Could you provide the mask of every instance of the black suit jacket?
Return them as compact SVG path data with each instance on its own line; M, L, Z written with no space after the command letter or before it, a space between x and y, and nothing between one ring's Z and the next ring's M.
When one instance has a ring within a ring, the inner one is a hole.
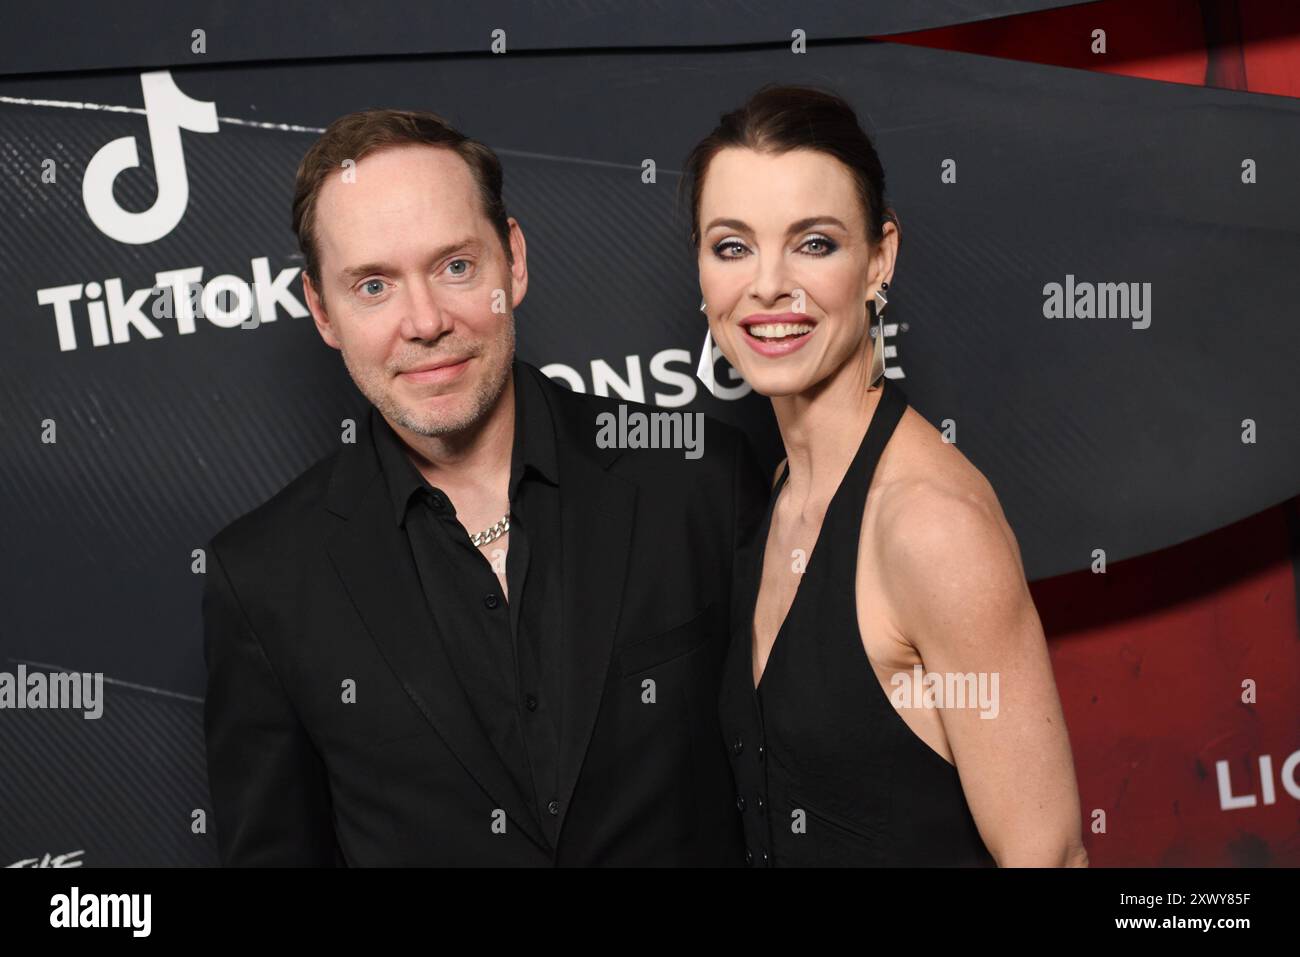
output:
M444 643L426 607L415 566L392 512L372 440L369 410L354 443L315 464L267 502L220 531L208 545L203 611L208 683L205 712L209 782L220 856L225 864L245 865L743 865L743 843L735 787L717 715L717 694L732 618L731 591L733 556L760 519L767 486L740 431L706 418L703 458L688 461L681 450L600 449L596 445L597 413L618 410L619 400L572 393L521 362L522 373L538 377L555 421L560 479L563 566L561 687L564 724L560 740L558 847L548 844L532 802L517 788L469 706Z

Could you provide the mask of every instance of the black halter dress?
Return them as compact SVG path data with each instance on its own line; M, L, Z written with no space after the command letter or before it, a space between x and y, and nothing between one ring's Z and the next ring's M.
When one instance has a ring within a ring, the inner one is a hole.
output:
M916 735L894 708L865 654L856 614L856 567L863 508L876 465L908 403L904 391L886 379L883 393L858 450L829 505L795 597L773 645L757 690L752 681L752 618L774 504L788 475L787 467L774 489L761 530L738 564L740 613L725 665L719 713L738 788L737 807L744 826L747 863L756 866L994 866L967 805L956 768Z

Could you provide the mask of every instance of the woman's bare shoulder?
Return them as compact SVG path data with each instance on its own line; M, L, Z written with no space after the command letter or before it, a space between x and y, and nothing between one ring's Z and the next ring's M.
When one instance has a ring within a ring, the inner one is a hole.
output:
M991 485L977 467L925 419L909 407L883 452L865 509L859 566L859 588L867 587L879 598L899 632L918 648L921 635L935 632L935 623L952 608L978 614L990 621L1009 621L1021 614L1027 592L1019 547Z
M945 496L968 500L974 504L990 507L997 505L996 494L987 479L954 443L945 440L944 435L910 406L905 411L883 453L877 468L878 481L873 481L873 492L877 486L888 495L880 495L880 505L888 503L895 510L906 507L917 494Z
M872 528L871 543L878 552L897 560L899 549L950 554L961 548L981 550L1009 545L1018 563L1019 551L994 489L982 472L951 441L910 406L904 413L879 462L863 521Z

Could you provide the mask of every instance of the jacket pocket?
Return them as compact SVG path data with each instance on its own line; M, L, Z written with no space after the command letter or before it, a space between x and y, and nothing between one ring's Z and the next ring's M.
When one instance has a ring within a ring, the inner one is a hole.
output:
M705 643L718 629L716 618L717 601L709 603L704 609L684 623L647 637L637 639L623 646L620 652L621 674L626 676L649 670L689 653Z

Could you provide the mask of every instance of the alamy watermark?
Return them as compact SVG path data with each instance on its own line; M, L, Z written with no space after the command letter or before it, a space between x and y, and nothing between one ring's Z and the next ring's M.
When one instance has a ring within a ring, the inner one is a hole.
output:
M1054 282L1043 285L1043 315L1047 318L1112 318L1129 319L1133 329L1146 329L1151 325L1152 297L1152 283L1076 282L1073 274L1067 274L1065 284Z
M84 710L83 717L88 720L98 719L103 713L103 673L53 672L48 674L38 671L28 672L25 665L19 665L16 673L0 672L0 709L26 710L55 709Z
M925 672L920 664L915 664L910 672L896 672L890 679L891 686L890 699L896 709L912 708L979 709L981 719L995 719L999 711L999 672Z
M627 404L619 403L617 416L609 411L599 413L596 417L597 432L596 443L599 448L623 448L684 449L686 459L699 459L703 454L704 430L704 413L629 410Z
M151 932L151 893L81 893L79 886L72 886L69 892L52 895L50 900L51 910L49 921L51 928L120 928L130 930L133 937L148 937Z

